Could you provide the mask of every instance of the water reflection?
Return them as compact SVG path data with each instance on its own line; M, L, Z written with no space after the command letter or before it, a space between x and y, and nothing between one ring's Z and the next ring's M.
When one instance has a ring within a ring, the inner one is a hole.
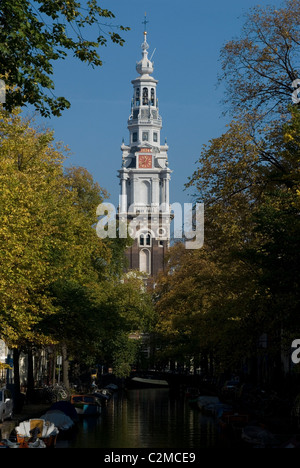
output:
M191 408L187 401L182 398L171 397L168 389L138 389L121 392L115 395L99 417L95 418L91 417L83 420L80 424L76 439L68 443L69 448L203 448L212 448L217 446L217 428L214 420L201 414L198 410Z

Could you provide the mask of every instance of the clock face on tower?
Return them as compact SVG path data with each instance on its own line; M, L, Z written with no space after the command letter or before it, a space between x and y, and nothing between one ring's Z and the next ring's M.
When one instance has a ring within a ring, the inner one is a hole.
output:
M145 154L140 154L139 157L139 168L152 168L152 156L151 154L143 155Z

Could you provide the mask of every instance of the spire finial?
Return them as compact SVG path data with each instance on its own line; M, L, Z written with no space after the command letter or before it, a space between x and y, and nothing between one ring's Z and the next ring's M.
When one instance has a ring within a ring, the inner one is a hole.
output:
M142 23L144 24L144 34L147 34L147 23L149 23L148 19L147 21L147 15L145 11L145 15L144 20Z
M139 74L144 75L148 75L152 73L153 71L153 66L152 62L148 58L148 52L149 46L147 42L147 30L146 32L147 24L148 22L146 12L145 14L144 21L142 22L144 25L144 40L142 44L141 43L142 53L142 59L139 63L138 61L136 68Z
M147 24L149 21L147 19L147 15L145 11L145 15L144 20L142 23L144 24L144 41L142 45L142 48L144 56L147 58L147 51L149 47L149 46L147 42Z

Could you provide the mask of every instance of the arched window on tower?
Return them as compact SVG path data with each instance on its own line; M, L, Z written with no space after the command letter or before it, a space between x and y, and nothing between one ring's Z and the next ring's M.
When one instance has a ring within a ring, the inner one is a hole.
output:
M143 105L148 105L149 101L148 92L148 88L144 87L143 90Z
M155 104L155 93L154 88L151 88L151 105L154 106Z
M150 264L151 266L150 259L150 251L147 249L141 249L139 257L139 267L140 271L149 274L151 273L151 269Z
M146 233L141 233L139 239L139 244L141 247L146 246L150 247L151 245L151 234L148 232L144 232Z
M135 105L138 106L140 105L140 88L137 88L136 90Z

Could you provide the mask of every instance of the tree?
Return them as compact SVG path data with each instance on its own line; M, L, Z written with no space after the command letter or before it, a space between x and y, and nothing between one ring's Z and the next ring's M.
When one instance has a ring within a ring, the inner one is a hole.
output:
M226 86L226 96L225 103L229 111L234 115L247 112L260 117L269 114L272 119L275 114L279 115L286 112L288 104L292 103L292 94L294 90L292 83L300 77L299 63L300 41L300 7L299 0L286 0L284 6L278 10L271 6L265 7L257 6L251 9L246 15L246 20L239 38L228 41L221 50L222 72L220 79Z
M110 281L106 286L106 294L99 305L100 316L102 321L102 338L99 342L99 357L113 368L115 374L120 377L126 377L130 374L131 366L137 361L137 356L141 342L141 337L151 331L155 320L155 315L152 302L151 297L145 288L143 280L138 274L123 274L121 280Z
M107 194L84 168L76 167L64 168L65 150L61 145L54 145L52 132L34 130L31 121L24 120L16 110L11 114L1 109L0 128L1 189L0 196L0 258L1 264L0 287L0 335L14 352L15 377L18 375L19 352L24 351L28 356L30 364L28 378L30 395L34 385L32 355L48 346L54 346L64 357L64 381L68 385L67 367L70 359L76 359L86 365L104 362L113 367L119 375L124 376L130 369L130 363L134 361L137 347L130 337L131 332L139 333L148 330L152 322L153 311L150 297L143 288L143 282L139 278L124 276L124 253L128 239L101 239L96 234L97 208Z
M55 261L64 250L67 242L67 230L58 232L57 218L68 213L69 196L62 184L63 176L62 160L64 155L52 145L52 137L50 133L40 134L31 128L28 122L22 120L16 111L11 117L7 112L1 112L1 140L0 144L1 170L0 176L1 182L1 226L0 230L1 260L0 296L1 312L1 333L9 343L18 343L20 338L43 342L44 338L34 333L33 328L43 314L53 313L52 301L47 291L48 286L59 276L61 265Z
M202 370L213 364L215 371L235 371L248 363L254 380L263 376L263 383L280 383L278 376L281 369L280 359L283 348L283 337L287 338L289 346L299 327L299 205L299 105L292 106L292 82L299 77L299 0L288 0L282 9L256 7L249 12L240 38L228 42L221 52L223 71L222 79L227 87L226 104L234 117L225 133L204 145L195 171L185 186L194 190L194 200L205 204L205 244L201 250L187 251L180 244L170 249L168 268L159 279L156 291L156 308L159 314L157 331L163 343L162 352L165 356L189 361L193 354L206 362ZM261 356L266 357L270 365L264 375L259 365ZM263 333L269 338L267 348L261 348L259 344Z
M161 359L167 362L171 359L190 365L192 361L197 368L201 362L201 372L218 374L225 371L238 369L242 359L248 355L259 333L256 329L249 333L250 327L246 325L248 316L254 311L254 301L248 301L249 297L255 298L256 282L248 265L241 261L230 248L231 243L220 245L218 249L213 244L209 237L204 248L190 251L185 249L184 245L180 243L170 249L168 267L166 271L160 276L156 290L156 308L159 318L156 329L161 349L159 354Z
M153 309L150 295L143 289L143 284L139 278L123 276L122 279L112 276L85 284L75 279L56 284L54 301L59 311L54 315L46 317L41 326L49 332L56 340L59 350L63 345L67 352L68 360L83 364L88 367L101 363L113 368L114 374L120 377L125 377L130 373L131 365L135 360L139 341L131 339L130 335L149 332L153 321Z
M114 18L114 14L107 9L99 7L97 0L89 0L85 2L80 2L76 0L2 0L0 8L0 53L1 57L0 76L5 81L7 88L5 108L10 111L17 107L22 107L28 104L32 105L44 116L60 116L63 110L70 107L70 102L64 97L55 97L54 92L55 86L51 77L53 73L53 62L66 58L69 53L73 53L75 57L93 67L101 66L102 62L97 49L101 46L106 46L109 38L113 42L120 45L124 45L124 39L109 25L103 21ZM130 28L117 25L116 30L126 31ZM87 29L89 34L85 38L83 34Z
M59 258L65 253L69 231L67 227L58 224L57 219L67 219L68 209L71 205L70 194L64 189L63 182L64 178L62 165L64 158L63 153L53 145L53 137L51 133L39 133L30 126L30 122L22 119L17 110L11 115L1 109L0 130L1 137L0 146L1 169L0 176L1 189L0 200L0 217L1 221L0 236L0 247L1 269L0 284L1 336L14 351L14 363L16 382L16 394L18 394L18 365L20 350L27 350L30 357L33 344L40 347L53 341L49 335L38 332L36 327L44 317L56 313L48 287L61 275L62 267ZM31 374L28 381L32 381Z
M300 205L299 192L300 188L299 171L300 149L299 131L300 127L300 115L299 108L295 107L291 109L290 121L280 127L280 131L273 129L269 138L270 142L268 152L274 152L280 165L270 167L266 174L266 180L265 189L258 205L253 215L254 230L259 242L255 249L250 249L246 254L249 262L258 266L260 270L260 284L268 294L265 298L266 308L266 314L270 330L278 330L277 346L284 334L288 339L288 349L296 333L300 333L298 314L300 297L299 296L299 258L300 233L299 219Z
M0 284L1 336L9 346L15 349L15 369L18 364L19 353L22 349L31 356L33 347L38 348L57 342L57 334L43 325L52 315L56 317L60 309L54 298L62 284L70 282L76 276L79 284L89 284L97 281L99 274L91 263L100 257L108 261L110 257L110 249L98 238L92 225L96 222L96 207L103 199L105 192L86 175L84 170L77 169L69 170L66 177L63 165L65 159L64 148L54 145L52 132L39 132L32 128L32 123L21 118L19 112L15 110L11 116L5 111L1 111L0 129L1 137L0 147L1 167L0 180L2 189L0 196L0 247L1 268ZM93 199L95 203L93 215L87 204L87 198ZM79 194L79 180L90 180ZM74 180L72 190L70 179Z
M203 150L198 162L199 166L187 185L195 190L195 200L205 203L205 243L202 249L188 251L181 243L170 249L166 272L160 276L156 290L156 307L159 317L157 329L162 345L162 357L188 362L192 359L202 360L202 370L209 367L215 371L238 370L244 362L254 363L262 352L268 353L271 372L280 369L280 357L284 336L290 346L291 341L298 329L299 291L299 158L299 109L292 106L288 123L272 122L257 139L257 132L252 132L251 118L245 121L233 120L225 134L212 140ZM258 345L260 337L265 333L269 338L267 350L261 350ZM252 367L256 379L257 367ZM274 378L270 371L268 378Z

